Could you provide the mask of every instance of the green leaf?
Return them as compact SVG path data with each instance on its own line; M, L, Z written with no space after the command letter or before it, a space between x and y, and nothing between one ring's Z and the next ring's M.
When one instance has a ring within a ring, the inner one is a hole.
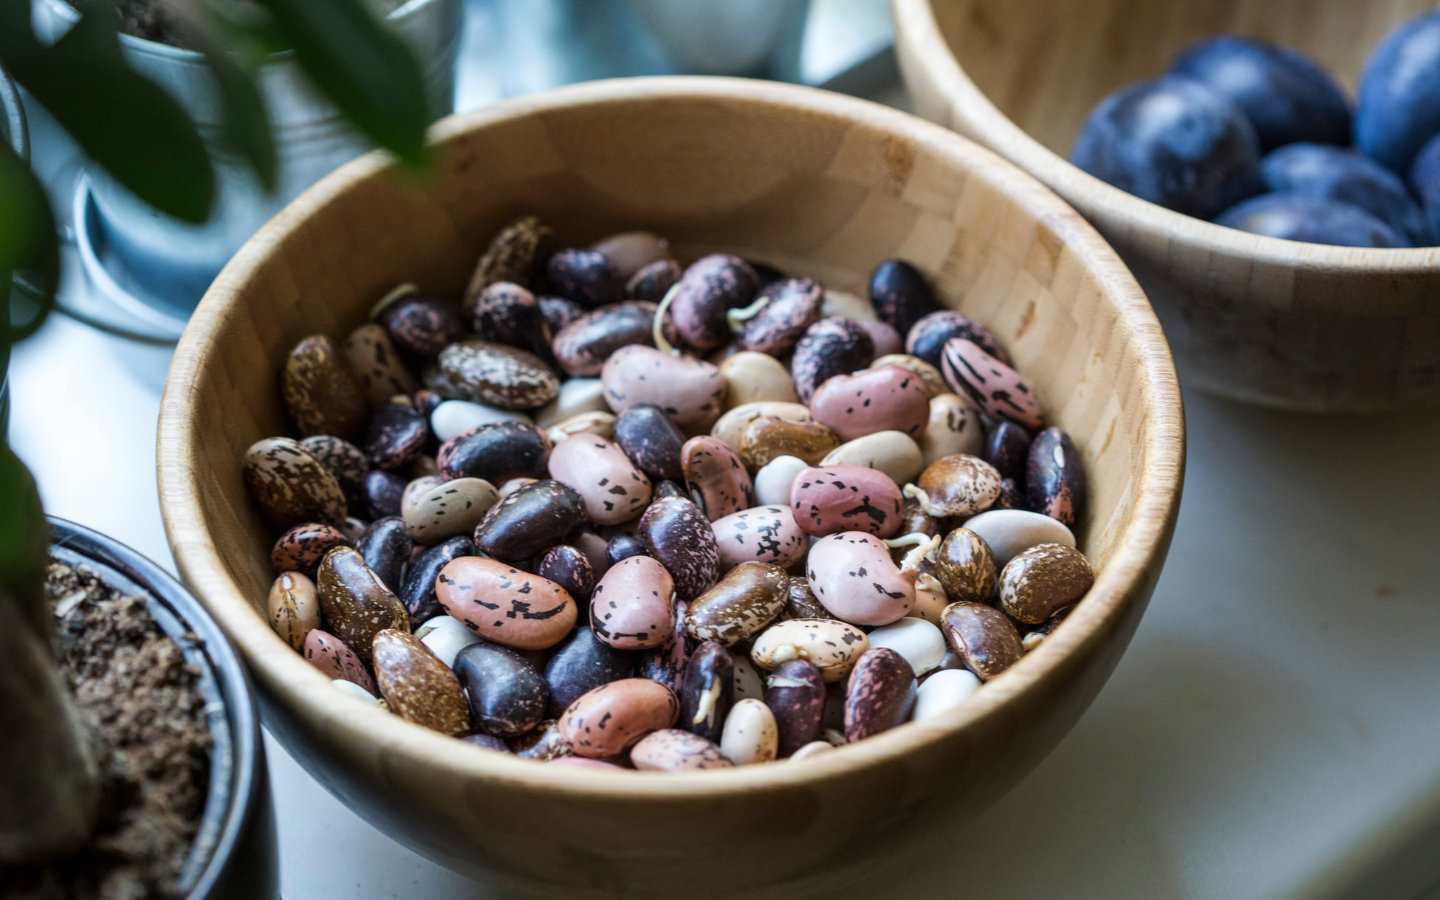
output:
M0 442L0 596L8 596L17 601L25 624L35 628L38 634L49 635L48 608L44 602L44 579L48 556L49 531L35 482L28 470L6 443Z
M85 4L79 21L51 47L39 45L26 28L0 28L0 59L19 83L56 118L94 162L147 203L176 218L197 223L209 217L215 198L215 177L206 148L183 107L158 85L132 70L122 55L118 37L118 17L110 10ZM5 0L5 14L16 0Z
M423 70L406 44L360 0L257 0L269 13L278 32L310 79L365 136L395 154L410 167L419 169L429 162L424 138L430 115Z
M54 296L59 276L59 241L55 222L43 187L29 167L6 142L0 142L0 210L4 211L0 216L0 286L7 298L5 314L0 323L0 343L7 347L37 331L54 303ZM11 287L11 278L23 275L28 284L36 288L36 294L28 300L21 299Z

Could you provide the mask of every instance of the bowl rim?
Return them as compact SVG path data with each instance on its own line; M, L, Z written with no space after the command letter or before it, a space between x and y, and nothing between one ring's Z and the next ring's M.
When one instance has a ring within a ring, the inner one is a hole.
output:
M1290 269L1434 276L1440 267L1440 247L1368 248L1320 244L1258 235L1179 213L1121 190L1084 171L1040 142L1001 111L970 77L942 33L934 14L933 0L890 0L902 60L908 47L919 64L919 77L929 79L944 99L951 122L964 123L978 139L1048 185L1088 216L1104 222L1107 228L1121 227L1156 235L1204 253L1248 260ZM902 63L902 76L908 85L913 75Z
M573 107L635 104L658 99L778 106L871 127L924 145L927 152L964 165L1055 231L1062 241L1082 255L1117 316L1116 325L1130 333L1140 365L1137 377L1148 429L1135 457L1143 462L1134 486L1135 505L1092 589L1061 629L966 703L930 720L910 723L796 767L781 763L650 777L631 772L548 766L508 754L456 751L457 741L381 711L335 699L339 692L271 629L225 572L219 549L208 534L199 500L200 474L191 463L204 436L190 433L191 409L201 401L195 387L205 352L241 304L230 302L250 273L309 216L355 183L392 168L390 157L374 151L328 175L278 214L232 259L203 298L176 351L163 396L157 438L159 492L167 536L183 579L223 626L252 667L257 684L313 727L323 726L333 738L378 745L465 783L483 778L530 790L624 803L711 801L738 791L790 790L818 783L848 771L869 768L954 736L972 722L1006 714L1010 703L1077 655L1096 651L1134 603L1144 603L1147 567L1165 553L1178 510L1184 467L1184 415L1173 362L1156 317L1133 276L1095 230L1048 188L999 156L939 126L875 103L805 87L733 78L666 76L591 82L513 99L440 121L431 131L432 143L514 119Z

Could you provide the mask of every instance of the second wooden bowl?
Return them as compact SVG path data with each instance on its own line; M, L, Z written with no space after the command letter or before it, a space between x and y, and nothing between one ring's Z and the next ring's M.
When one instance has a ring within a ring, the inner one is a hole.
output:
M347 166L307 193L263 229L222 273L200 306L177 351L162 407L158 475L167 530L180 570L243 652L268 700L268 725L315 776L383 830L438 861L545 896L804 896L913 847L940 823L970 817L1017 781L1059 741L1098 691L1124 650L1160 572L1178 507L1183 465L1183 414L1171 361L1157 322L1128 271L1089 225L1031 177L949 131L873 104L794 87L721 79L662 79L591 84L509 102L441 124L436 130L437 170L424 186L395 176L378 153ZM538 213L578 246L617 230L643 228L668 236L683 259L714 249L739 253L861 293L876 261L898 255L927 270L943 299L996 329L1034 385L1050 419L1073 434L1088 467L1091 502L1078 533L1099 574L1093 589L1062 627L1027 657L948 715L903 727L811 760L675 775L563 769L465 745L345 698L269 628L264 613L272 535L249 502L241 476L241 454L258 437L289 432L278 389L281 360L305 334L343 334L363 320L374 300L404 280L450 296L461 291L482 248L498 228L520 213Z
M1352 88L1365 58L1382 35L1408 17L1434 8L1429 0L1357 3L1352 0L1230 0L1199 4L1144 0L1060 4L1051 0L892 0L902 73L920 113L998 151L1055 189L1098 227L1130 266L1156 307L1186 382L1246 402L1317 411L1369 411L1440 404L1440 249L1350 249L1261 237L1179 214L1110 186L1068 163L1069 149L1086 115L1110 90L1160 74L1184 46L1203 37L1233 32L1273 40L1310 54Z

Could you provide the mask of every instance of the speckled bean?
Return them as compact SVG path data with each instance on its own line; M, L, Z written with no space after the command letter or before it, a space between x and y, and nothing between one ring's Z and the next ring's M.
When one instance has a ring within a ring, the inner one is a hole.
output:
M605 306L588 312L568 324L556 334L552 344L555 356L563 370L571 376L599 376L606 361L620 347L632 345L652 346L652 327L657 308L655 303L629 301Z
M899 366L885 366L831 377L818 386L811 397L808 405L815 420L830 427L842 441L853 440L879 431L898 430L912 437L918 436L928 420L930 400L928 393L919 377Z
M318 597L329 629L364 661L368 661L372 639L380 630L391 629L409 632L409 620L405 609L396 596L365 563L358 551L346 545L331 550L321 561L316 580Z
M339 346L328 336L314 335L302 339L288 355L282 372L281 391L284 405L302 436L330 434L349 440L360 435L368 415L368 406L364 392Z
M377 685L390 710L408 721L450 736L458 737L470 732L469 714L464 694L455 673L432 653L421 641L405 631L385 629L378 632L372 640Z
M743 323L736 341L742 349L778 356L789 353L811 325L818 321L823 299L823 288L810 278L786 278L768 284L755 298L755 304L764 299L766 305Z
M1062 609L1072 606L1081 599L1094 583L1094 574L1089 562L1079 550L1060 544L1040 544L1019 553L1006 564L999 578L1000 608L1017 621L1032 625L1041 624Z
M606 439L591 435L582 435L556 445L549 458L549 470L552 478L573 488L583 500L585 513L592 522L604 525L614 525L633 519L645 509L651 498L651 484L649 478L637 468L619 447Z
M549 259L546 266L546 280L551 291L558 295L572 300L587 308L593 308L622 300L624 280L618 268L604 253L590 249L568 248L556 251Z
M343 532L331 526L313 522L297 525L284 532L272 547L270 558L272 568L278 572L292 571L313 576L320 561L330 549L350 542Z
M304 574L294 571L281 573L273 583L267 598L268 617L273 630L296 650L302 650L309 632L319 627L321 622L321 611L314 582Z
M634 300L659 304L668 292L679 280L683 273L682 267L671 258L651 263L638 271L630 278L626 285L627 294Z
M789 577L781 566L758 562L743 562L733 568L717 583L690 603L685 620L687 633L698 641L714 641L728 647L747 640L775 619L784 608L788 594Z
M742 435L751 423L763 417L770 417L801 424L812 422L813 418L807 406L796 402L758 400L733 406L718 419L711 431L711 435L721 440L734 451L740 452Z
M729 515L712 523L718 547L721 570L727 570L750 561L774 564L781 567L789 567L802 559L809 546L807 537L796 521L788 506L782 505L758 506Z
M530 352L503 344L475 339L466 339L449 345L437 356L437 365L453 387L460 391L462 398L476 401L507 409L524 410L542 406L557 395L560 384L559 379L543 360Z
M437 578L437 598L447 612L483 638L520 650L538 650L553 646L565 637L574 626L577 616L576 603L559 585L492 559L463 557L446 564Z
M435 356L447 345L462 338L465 330L458 305L454 302L418 292L409 292L392 300L377 313L377 321L385 328L394 346L416 357L427 358Z
M924 275L910 263L897 259L886 259L875 267L869 283L869 297L879 319L895 328L901 334L907 333L917 320L939 308L934 294Z
M369 323L357 327L343 342L342 351L364 394L368 405L373 410L389 404L392 397L399 395L411 395L420 387L413 374L407 368L397 352L386 330L378 324Z
M680 729L661 729L651 733L636 743L630 752L630 760L638 771L680 771L723 768L732 768L734 764L714 741Z
M943 352L945 344L952 339L959 338L968 339L1002 362L1008 364L1009 358L1003 346L987 329L965 316L952 310L938 310L921 318L906 332L906 353L920 358L943 371Z
M840 445L840 439L829 427L817 422L800 423L771 416L762 416L748 423L740 437L740 457L749 468L760 469L780 456L795 456L813 465Z
M741 258L725 254L711 254L700 259L688 267L671 291L670 317L682 340L688 345L699 350L709 350L721 346L730 338L731 330L725 314L730 310L750 303L758 288L758 277L750 264Z
M836 682L847 676L854 663L868 647L868 640L864 632L852 625L835 619L791 619L772 624L759 635L752 646L751 659L763 670L771 671L784 662L795 659L807 660L818 668L826 682Z
M967 397L987 415L994 419L1009 419L1029 429L1042 428L1043 422L1039 401L1029 383L1015 370L990 354L969 339L957 338L945 344L941 368L947 380L957 392Z
M777 732L777 754L782 757L790 755L819 736L826 695L826 687L821 672L810 661L794 659L780 664L767 678L763 702L773 715Z
M605 363L601 375L608 404L618 415L637 403L652 403L660 407L676 426L686 433L703 433L713 425L722 411L724 399L724 382L717 367L705 361L686 356L666 354L652 347L633 345L619 348Z
M528 287L534 286L554 248L554 232L536 216L526 215L508 224L498 232L478 261L466 290L466 297L470 304L487 285L498 281L509 281Z
M831 614L844 622L860 625L886 625L906 615L914 604L914 573L897 568L886 545L872 534L850 531L824 537L814 543L806 562L808 581L817 598Z
M994 678L1019 660L1024 653L1018 631L1013 623L1003 612L986 605L962 601L953 603L946 609L942 617L942 627L948 642L967 668L984 681Z
M877 356L869 368L873 369L888 365L897 366L919 377L931 399L942 394L950 393L951 389L939 369L924 360L906 353L895 353Z
M844 715L844 736L848 742L858 741L890 729L904 722L909 718L915 702L917 687L915 673L904 657L893 649L872 647L857 662L849 677Z
M915 483L914 488L907 487L907 493L915 494L925 512L936 517L959 516L973 516L988 509L999 495L1001 477L994 468L978 457L962 454L956 454L940 458L927 466Z
M554 364L551 349L552 332L535 295L523 286L510 282L496 282L486 287L474 301L472 326L479 336L489 341L523 349L549 364Z
M816 389L831 377L863 369L870 364L875 355L873 342L868 332L853 320L838 317L822 319L811 326L797 344L791 365L795 388L801 402L808 404Z
M835 618L820 602L811 589L807 578L803 575L790 575L789 581L786 606L781 619L805 619L809 618L826 619Z
M559 721L559 731L577 755L592 758L606 758L618 756L649 732L673 726L679 715L679 704L674 694L663 685L645 678L631 678L610 682L593 689L575 700L566 710Z
M936 551L931 569L943 588L946 596L955 601L990 603L993 597L997 574L996 560L989 546L973 530L961 527L951 531Z
M349 681L358 685L373 694L376 690L375 682L358 655L339 638L318 628L312 628L306 634L301 652L303 657L326 677Z
M499 500L498 490L489 482L481 478L466 477L430 484L411 493L408 488L402 507L405 528L411 540L422 545L432 545L455 536L471 534L485 515Z
M542 480L524 486L495 504L476 527L474 537L477 548L501 560L520 561L529 559L560 543L583 523L586 515L584 501L573 488L555 480Z
M560 585L578 602L588 601L597 582L598 577L590 560L579 548L569 545L557 545L544 552L536 564L535 574Z
M718 438L706 435L693 437L686 441L681 450L681 464L687 489L692 499L711 522L756 505L751 476L738 456Z
M436 458L442 476L448 480L464 477L477 477L496 485L517 477L542 477L546 472L546 465L552 445L542 430L528 422L504 421L475 426L440 445Z
M590 625L599 639L612 647L622 650L640 650L660 647L669 639L675 626L675 584L670 574L660 562L648 556L633 556L615 563L596 584L590 600Z
M718 741L722 734L724 721L734 703L733 662L728 652L718 642L706 640L700 643L688 659L679 693L680 711L677 727L701 736L711 741Z
M640 470L655 479L679 480L684 478L681 455L686 438L659 406L652 404L636 404L628 408L617 417L614 430L615 441Z
M650 555L660 562L674 579L678 598L687 602L711 586L719 577L719 555L714 532L708 520L694 503L682 498L665 497L655 500L640 518L638 534L645 542Z
M247 450L243 463L244 479L251 495L264 515L277 527L288 528L298 524L312 522L339 527L344 523L347 513L345 497L335 476L295 440L281 436L259 440Z
M978 413L968 401L954 393L946 392L930 399L928 419L918 441L926 466L944 457L958 454L977 455L982 452L984 445L984 433Z
M792 484L789 505L800 528L810 535L821 536L845 532L863 532L889 538L900 528L903 502L900 489L884 472L860 466L811 467L798 474Z

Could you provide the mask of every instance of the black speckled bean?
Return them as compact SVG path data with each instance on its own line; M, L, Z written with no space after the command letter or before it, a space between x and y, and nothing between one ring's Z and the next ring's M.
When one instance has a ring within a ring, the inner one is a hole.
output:
M428 419L410 404L387 403L376 410L371 416L365 433L364 450L376 467L384 469L398 469L423 453L430 436Z
M404 353L423 358L433 357L447 345L462 338L465 330L457 303L430 295L416 292L400 298L385 306L377 320L385 329L395 347Z
M542 477L546 475L548 458L552 445L543 430L528 422L500 421L477 426L451 438L440 446L436 459L442 476L448 480L464 477L479 477L496 486L517 477Z
M333 474L348 499L360 497L366 476L370 468L370 461L365 452L348 441L332 435L316 435L300 439L300 445Z
M1083 463L1077 447L1069 436L1059 428L1052 427L1041 431L1030 445L1026 470L1026 483L1029 509L1049 516L1068 526L1074 526L1083 514L1087 493Z
M633 301L607 305L585 313L568 324L553 336L554 357L568 375L586 377L599 375L606 361L615 350L632 344L653 345L652 326L657 307L654 303Z
M826 686L818 669L809 661L796 659L782 663L767 677L763 701L775 716L778 733L778 755L784 757L818 738L826 699Z
M990 429L986 437L984 459L993 466L1005 478L1013 479L1019 485L1024 484L1031 443L1030 435L1022 426L1007 420L1001 420Z
M636 556L648 555L648 548L642 539L631 535L616 535L610 539L607 545L607 560L612 566L624 559Z
M880 262L872 274L869 287L870 301L880 320L892 326L903 337L919 319L939 309L933 292L924 275L912 265L902 260L891 259Z
M820 321L809 327L796 345L792 365L792 373L797 393L802 403L808 403L817 388L828 378L864 369L874 358L874 343L868 332L855 321L844 317L831 317Z
M755 301L765 298L769 301L759 312L745 322L738 336L740 348L781 356L791 351L809 327L818 321L824 296L823 288L810 278L788 278L771 283L761 290Z
M689 655L689 646L684 626L688 604L682 601L676 603L676 623L671 640L661 647L641 652L637 676L651 679L664 685L679 695Z
M632 299L658 304L671 287L679 280L683 272L681 266L674 259L663 259L651 263L641 268L630 278L626 288L627 293Z
M402 496L407 480L399 474L381 469L373 469L367 474L361 491L368 516L371 520L389 516L400 516L402 509Z
M581 626L577 628L557 647L545 666L544 674L549 690L548 715L558 718L572 702L590 690L603 684L626 678L634 677L639 657L634 651L618 650L599 640L590 628Z
M548 688L545 680L530 662L514 650L485 641L464 647L455 658L454 670L467 694L472 724L481 731L503 738L510 738L533 730L545 717L548 700Z
M474 537L477 548L498 559L512 563L527 560L558 544L565 543L567 537L585 522L584 502L574 489L558 481L542 480L524 486L501 500L489 510L476 529Z
M987 329L965 316L952 310L944 309L925 315L914 324L906 334L905 353L921 358L936 368L941 368L944 346L950 339L958 337L970 340L1001 361L1009 365L1009 356L1002 344Z
M700 508L688 499L668 497L653 501L640 520L638 534L645 542L651 556L661 562L674 579L678 598L688 602L713 585L719 576L719 552L713 529Z
M915 673L909 662L895 650L888 648L875 648L866 651L857 662L849 677L844 710L844 730L847 740L854 742L890 729L906 721L914 705L917 689Z
M546 550L537 563L535 574L559 584L575 599L582 602L588 599L596 584L598 577L588 557L579 549L570 545L559 545Z
M617 417L614 427L614 438L626 455L647 475L654 479L682 480L684 476L681 460L681 451L686 439L684 435L659 406L652 404L638 404L627 409Z
M549 327L552 335L557 334L567 325L584 314L585 309L577 303L566 298L553 296L541 296L537 301Z
M592 308L620 301L623 297L623 284L619 271L611 260L602 253L587 249L570 248L558 251L550 257L546 269L548 285L554 293L574 301L585 307Z
M714 641L705 641L699 644L688 660L679 695L681 710L677 727L717 742L722 735L725 719L734 703L734 689L733 660L722 645Z
M468 535L450 538L423 551L410 565L405 574L398 594L409 615L412 627L417 627L425 621L445 612L436 595L436 580L441 570L452 560L460 557L481 555Z
M727 311L750 303L758 288L758 278L752 267L743 259L726 254L711 254L700 259L687 268L673 290L670 317L683 341L694 349L709 351L723 345L731 338L731 329L726 317Z
M356 549L360 552L365 562L385 584L393 590L400 588L403 569L410 558L413 546L403 519L396 517L384 517L371 523L360 536L355 544Z
M476 300L472 325L477 334L486 339L527 350L553 366L554 360L551 348L552 332L535 296L526 288L510 282L498 282L485 288Z

